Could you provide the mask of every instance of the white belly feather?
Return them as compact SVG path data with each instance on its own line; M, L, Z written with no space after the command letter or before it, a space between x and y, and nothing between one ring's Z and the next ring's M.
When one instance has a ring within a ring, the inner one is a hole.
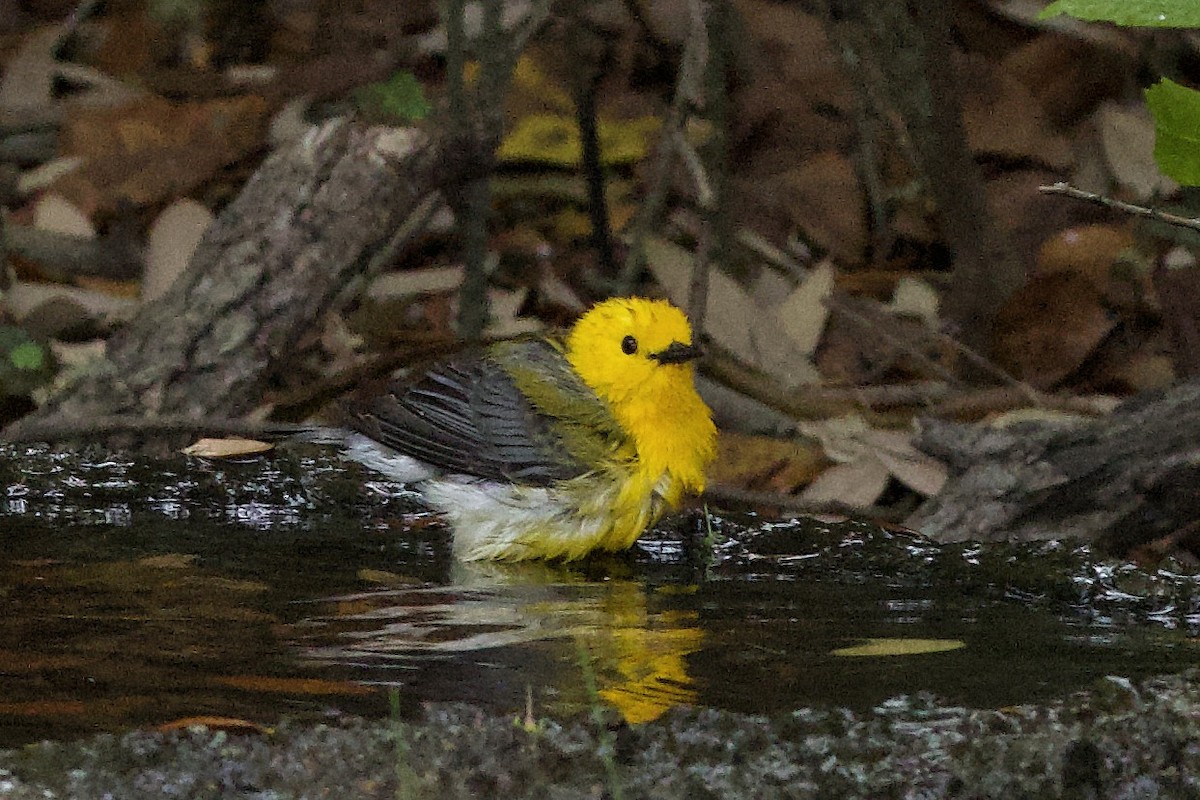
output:
M441 475L416 459L398 453L360 434L351 434L344 439L345 455L396 481L415 484L427 504L444 515L453 528L455 556L464 560L521 560L533 558L579 558L595 549L618 551L628 549L649 524L655 521L664 507L663 495L670 484L667 474L646 489L643 496L621 496L621 477L616 474L592 474L551 486L529 486L500 483L463 475Z
M571 482L549 487L519 486L454 476L423 482L420 487L424 499L447 517L454 530L454 549L457 557L464 560L521 560L531 558L578 558L596 549L615 551L627 549L658 515L663 505L659 486L624 514L615 512L620 489L616 482L596 476L585 476L586 487Z

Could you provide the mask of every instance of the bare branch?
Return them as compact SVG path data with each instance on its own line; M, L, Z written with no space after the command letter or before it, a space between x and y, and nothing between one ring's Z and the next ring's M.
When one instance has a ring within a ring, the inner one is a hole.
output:
M1137 216L1200 232L1200 218L1188 218L1156 209L1129 203L1079 189L1063 181L1054 184L1039 186L1039 193L1061 195L1081 200Z

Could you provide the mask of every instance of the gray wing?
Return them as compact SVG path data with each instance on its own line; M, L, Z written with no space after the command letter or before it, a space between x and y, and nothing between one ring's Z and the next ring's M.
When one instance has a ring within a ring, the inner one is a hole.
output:
M534 485L572 478L590 471L597 458L614 451L620 444L620 432L605 404L585 387L552 344L544 340L520 340L500 343L484 351L460 356L433 366L412 383L383 394L351 413L354 428L387 446L447 472Z

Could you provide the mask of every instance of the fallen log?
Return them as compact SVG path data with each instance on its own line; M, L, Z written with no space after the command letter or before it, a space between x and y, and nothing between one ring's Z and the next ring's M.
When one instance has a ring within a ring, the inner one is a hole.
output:
M85 370L35 412L8 428L4 435L21 439L21 427L119 416L170 417L238 417L262 403L263 389L273 377L287 370L297 342L334 309L418 235L442 201L438 191L439 147L419 129L363 128L345 120L335 120L310 130L306 135L270 156L207 232L186 270L161 299L145 304L133 319L107 342L106 356Z
M1151 544L1199 550L1200 506L1200 382L1192 382L1126 402L1106 419L1068 426L1038 423L995 429L955 424L934 420L924 421L918 447L949 462L956 473L940 494L927 502L905 523L940 541L1082 539L1121 555Z

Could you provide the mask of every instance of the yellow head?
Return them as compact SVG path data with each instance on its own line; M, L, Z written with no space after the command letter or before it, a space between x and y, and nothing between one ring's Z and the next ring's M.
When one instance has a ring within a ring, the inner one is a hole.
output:
M692 361L699 355L689 322L681 310L664 301L639 298L615 298L597 304L580 318L567 336L566 357L583 381L608 403L618 421L633 440L645 475L656 477L665 472L682 485L698 492L704 487L703 470L714 454L715 430L709 410L695 391Z

